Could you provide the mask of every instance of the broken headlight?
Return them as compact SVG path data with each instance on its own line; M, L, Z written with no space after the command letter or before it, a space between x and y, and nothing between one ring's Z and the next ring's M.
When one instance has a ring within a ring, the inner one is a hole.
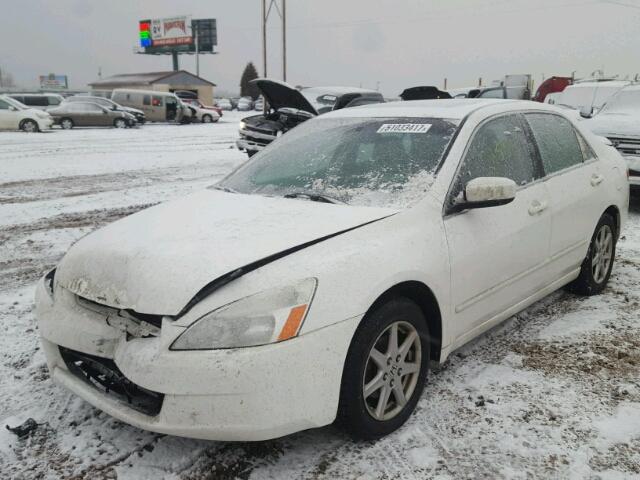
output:
M197 320L171 344L171 350L201 350L257 346L283 341L297 336L310 307L317 283L316 278L307 278L291 286L275 288L238 300L206 314Z

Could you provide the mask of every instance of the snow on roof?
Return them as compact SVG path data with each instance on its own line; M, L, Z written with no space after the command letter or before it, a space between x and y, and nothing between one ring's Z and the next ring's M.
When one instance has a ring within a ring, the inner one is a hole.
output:
M89 83L89 86L95 87L107 85L111 86L124 85L150 85L159 81L175 76L183 77L186 76L191 77L198 80L198 83L202 82L214 86L216 85L183 69L178 71L163 71L138 73L120 74L115 75Z
M576 83L565 88L574 89L587 88L591 89L596 88L623 88L631 83L628 81L589 81L585 82Z

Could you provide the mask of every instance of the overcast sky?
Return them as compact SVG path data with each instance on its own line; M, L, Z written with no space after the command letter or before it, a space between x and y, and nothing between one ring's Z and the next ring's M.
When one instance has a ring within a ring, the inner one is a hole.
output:
M291 84L314 85L347 85L380 88L385 95L396 95L406 86L433 84L441 86L446 76L450 88L475 85L481 76L487 83L508 73L532 73L537 84L543 75L570 75L585 76L602 67L607 74L640 74L640 0L287 0L288 80ZM73 87L84 88L88 82L96 79L100 67L104 76L119 73L171 70L171 57L135 55L139 19L188 14L196 18L218 18L218 55L201 57L201 75L228 91L237 91L241 73L247 61L253 61L262 75L260 15L260 0L1 0L0 31L0 66L10 71L21 86L37 86L38 75L50 73L67 74ZM269 30L269 76L282 79L279 19L272 14ZM195 63L192 56L181 56L181 68L195 72Z

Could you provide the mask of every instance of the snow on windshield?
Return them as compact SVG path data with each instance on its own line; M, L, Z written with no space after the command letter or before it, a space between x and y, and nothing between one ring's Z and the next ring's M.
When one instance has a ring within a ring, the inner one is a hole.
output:
M609 100L603 107L602 112L610 113L621 112L640 112L640 89L636 88L631 89L625 89L620 91L612 97Z
M436 118L319 118L304 123L279 139L218 185L242 193L276 196L295 194L309 194L322 195L351 205L402 208L412 204L424 196L433 183L435 173L457 128L457 122Z

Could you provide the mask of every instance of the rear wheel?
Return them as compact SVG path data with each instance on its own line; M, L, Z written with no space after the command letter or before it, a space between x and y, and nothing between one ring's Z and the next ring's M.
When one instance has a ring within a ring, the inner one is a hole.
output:
M30 119L25 119L21 124L20 128L25 132L31 133L40 131L38 125L35 121Z
M354 335L345 364L341 388L339 411L339 421L354 437L365 440L372 440L388 434L399 428L413 412L426 383L430 353L430 342L426 321L421 309L408 298L399 297L390 300L367 315Z
M601 293L608 281L612 270L615 255L616 237L616 228L614 220L610 214L605 214L601 217L592 237L586 257L583 262L578 278L568 285L568 290L581 295L593 295Z
M114 121L114 127L117 128L125 128L127 127L127 123L125 119L121 118L116 118Z
M72 119L68 118L63 118L60 122L61 128L67 130L69 130L73 128L74 127L74 123Z

